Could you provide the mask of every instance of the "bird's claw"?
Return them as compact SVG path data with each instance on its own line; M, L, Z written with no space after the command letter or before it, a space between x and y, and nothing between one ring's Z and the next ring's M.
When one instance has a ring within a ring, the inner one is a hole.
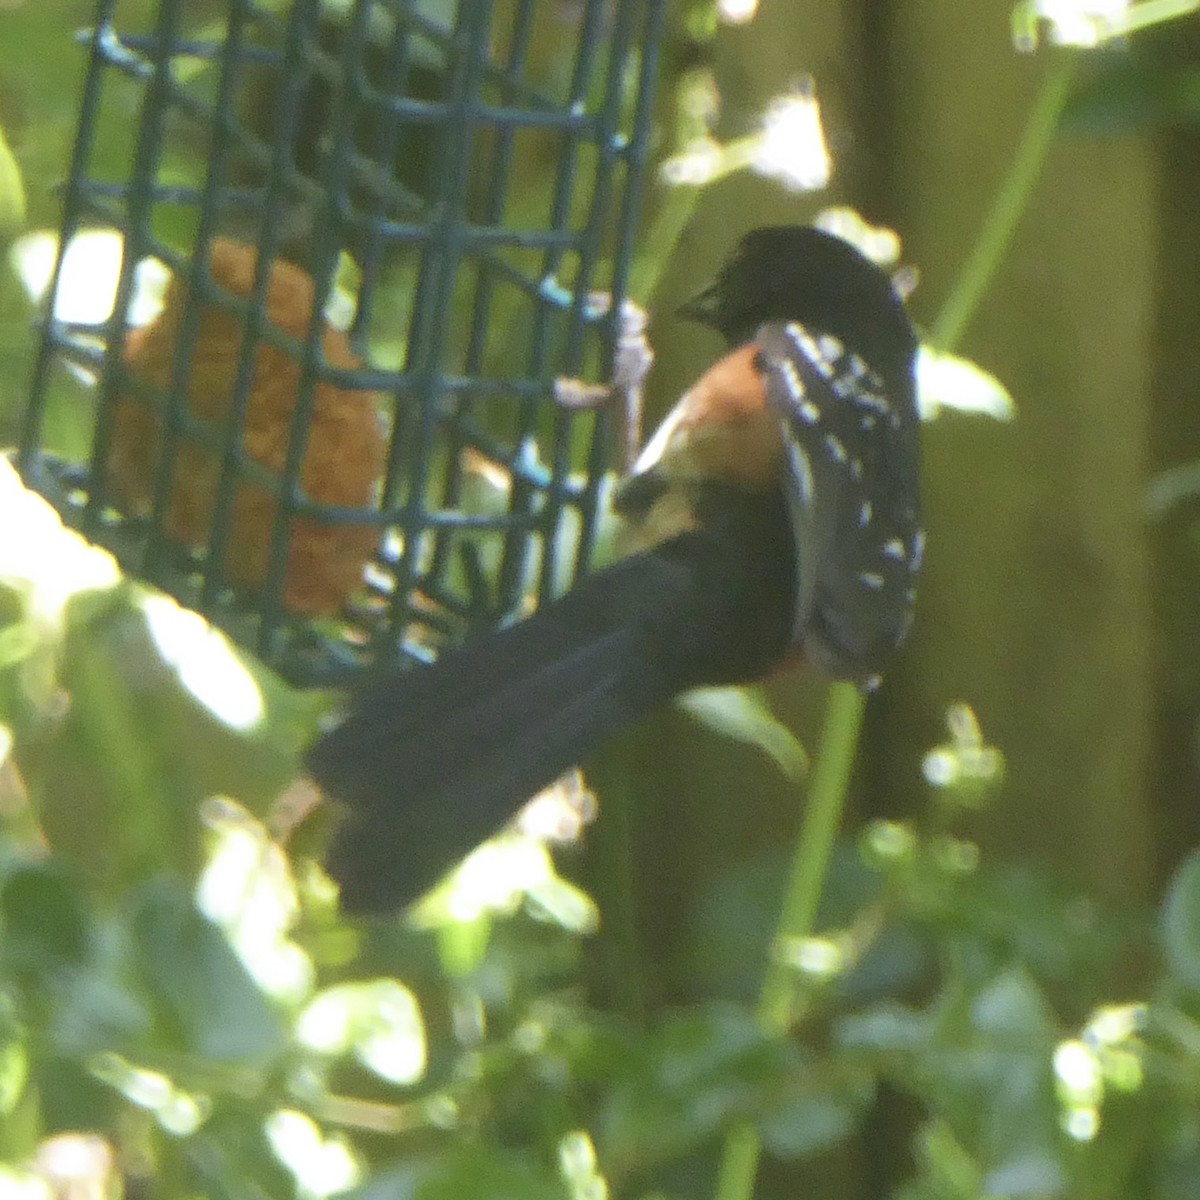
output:
M654 359L654 354L647 337L648 315L645 309L628 298L621 303L611 380L604 384L595 384L573 377L559 377L553 383L554 402L569 410L592 410L611 404L620 423L620 468L625 472L632 464L640 450L644 383ZM602 317L609 309L613 300L607 292L590 293L587 301L588 311Z

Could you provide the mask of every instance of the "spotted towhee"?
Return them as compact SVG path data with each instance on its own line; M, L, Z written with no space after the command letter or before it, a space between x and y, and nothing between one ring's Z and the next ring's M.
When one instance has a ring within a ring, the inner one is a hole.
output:
M745 237L712 286L682 311L718 329L734 347L694 383L655 433L616 497L626 530L626 554L526 620L448 653L435 665L382 677L354 696L347 718L312 747L307 764L318 786L343 809L327 860L347 908L367 912L401 907L422 893L460 856L500 827L522 803L616 731L687 688L755 681L800 657L833 678L870 686L908 630L923 546L918 497L919 432L914 390L915 335L890 277L844 241L808 227L758 229Z

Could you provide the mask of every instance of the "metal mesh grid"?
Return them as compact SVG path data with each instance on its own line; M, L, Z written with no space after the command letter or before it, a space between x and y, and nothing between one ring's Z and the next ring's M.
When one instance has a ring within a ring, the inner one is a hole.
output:
M501 621L519 609L529 589L545 597L587 559L607 449L605 413L573 414L554 406L550 383L561 374L603 380L610 365L615 310L588 302L594 288L623 299L649 131L651 93L667 0L398 0L344 4L231 2L223 20L194 28L186 0L162 0L148 30L117 32L113 0L101 0L92 31L76 149L65 191L62 241L97 223L123 232L125 248L113 315L98 329L47 316L18 454L19 469L79 530L116 553L123 566L203 612L296 682L337 682L381 659L424 657L471 626ZM374 395L387 443L375 504L354 507L313 501L302 484L310 422L328 387ZM363 588L319 620L288 610L285 573L299 521L329 529L369 528L375 551ZM158 257L185 283L168 377L153 385L131 368L137 263ZM270 349L300 364L276 470L247 452L246 420ZM153 430L153 485L142 513L118 502L108 472L124 404L144 409ZM232 389L219 421L199 418L188 396L202 368L208 313L232 313L240 334L230 345ZM202 545L172 537L169 517L191 445L214 462L215 501ZM262 586L231 586L239 487L271 498ZM54 444L53 395L64 363L95 378L85 453L65 454ZM302 330L282 329L267 313L274 263L298 263L316 287ZM218 235L250 247L253 284L244 298L221 286L208 266ZM345 338L353 357L330 355L328 323L347 277L354 282ZM123 129L105 116L124 105L132 116ZM112 145L124 138L123 170L113 171Z

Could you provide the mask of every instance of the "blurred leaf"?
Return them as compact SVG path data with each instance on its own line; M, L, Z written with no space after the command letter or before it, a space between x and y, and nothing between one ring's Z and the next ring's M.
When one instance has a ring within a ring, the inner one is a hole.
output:
M824 1070L811 1066L799 1074L796 1083L796 1092L757 1124L764 1146L773 1154L781 1158L800 1158L831 1148L851 1135L875 1096L872 1074L863 1068L839 1071Z
M805 749L796 737L774 714L759 689L730 687L694 689L680 697L677 703L703 726L734 741L754 746L763 751L789 779L801 779L807 774L809 762Z
M407 1157L392 1167L380 1170L368 1184L340 1194L342 1200L462 1200L469 1197L485 1197L489 1200L564 1200L564 1186L549 1170L527 1157L503 1149L458 1142L440 1156L418 1155Z
M1143 55L1124 51L1110 51L1092 57L1092 65L1079 79L1064 111L1064 129L1083 134L1110 136L1134 133L1167 125L1191 124L1200 119L1200 68L1163 65Z
M7 1118L15 1107L25 1087L28 1077L28 1054L25 1038L25 1032L18 1018L13 1001L8 996L0 995L0 1120Z
M270 1200L295 1194L293 1180L271 1152L257 1119L247 1122L244 1116L220 1112L200 1133L185 1142L189 1186L185 1187L182 1180L176 1180L174 1187L163 1188L157 1179L159 1193L163 1195L200 1195L218 1200Z
M1151 477L1145 488L1144 508L1150 519L1161 519L1179 505L1193 500L1200 495L1200 462L1189 461L1159 472Z
M917 1160L922 1178L911 1195L949 1200L972 1200L982 1194L982 1170L969 1151L956 1136L948 1122L934 1118L924 1125L916 1138Z
M20 866L5 878L0 889L0 915L4 937L0 943L4 965L10 970L48 974L58 968L79 966L90 950L93 928L84 897L77 886L52 865Z
M27 211L25 191L21 170L6 140L4 129L0 126L0 240L7 238L25 225Z
M177 1028L184 1047L200 1056L224 1062L249 1060L262 1063L279 1054L286 1041L282 1017L266 1000L220 932L197 912L187 892L176 882L161 879L144 886L136 897L129 927L139 950L138 966L169 1021Z
M114 961L95 961L56 980L47 1014L50 1037L56 1053L82 1060L95 1053L116 1047L131 1048L141 1043L152 1027L153 1020L145 997L136 992L125 962L114 956Z
M838 1043L846 1049L881 1054L909 1053L919 1050L930 1043L936 1030L936 1020L928 1014L909 1008L894 1001L886 1001L863 1012L845 1016L836 1023Z
M418 1003L411 990L395 980L386 978L337 985L315 995L296 1020L296 1038L320 1054L331 1055L352 1051L365 1067L390 1083L412 1085L424 1074L426 1059L425 1029Z
M419 1200L458 1200L471 1196L486 1197L490 1200L562 1200L564 1188L556 1176L529 1157L504 1150L467 1145L459 1145L421 1185L416 1194Z
M1193 851L1179 867L1169 885L1160 913L1160 933L1169 971L1190 988L1200 991L1200 851Z
M6 880L0 892L0 928L2 932L0 965L23 978L23 991L33 1006L27 1014L45 1033L56 1054L82 1057L104 1048L126 1045L149 1029L150 1018L142 999L133 993L126 978L123 946L99 925L78 885L53 865L20 866Z
M596 1129L601 1161L615 1173L660 1162L712 1138L736 1120L755 1115L775 1097L797 1065L795 1051L786 1043L763 1034L751 1011L730 1005L712 1005L673 1013L638 1046L631 1048L626 1077L618 1079L604 1100Z
M989 1169L983 1182L983 1193L990 1196L1023 1197L1063 1195L1068 1182L1063 1164L1054 1153L1035 1149L1028 1152L1019 1152L1005 1158L999 1165Z
M972 1023L977 1030L998 1037L1014 1034L1033 1039L1040 1038L1053 1039L1057 1032L1057 1026L1041 992L1027 972L1015 967L1004 971L978 993L972 1006Z

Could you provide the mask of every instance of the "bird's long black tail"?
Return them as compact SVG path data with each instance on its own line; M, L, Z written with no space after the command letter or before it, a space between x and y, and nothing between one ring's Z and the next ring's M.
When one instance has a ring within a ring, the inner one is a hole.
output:
M447 654L432 667L402 671L374 683L355 696L348 718L311 748L307 765L317 784L343 809L326 862L347 908L361 912L401 907L427 890L453 862L504 825L519 805L585 756L607 737L686 687L753 678L778 657L790 634L792 582L790 535L782 508L759 498L725 504L723 528L687 533L596 573L528 619ZM746 537L773 542L758 555L747 555ZM739 539L731 554L729 536Z

